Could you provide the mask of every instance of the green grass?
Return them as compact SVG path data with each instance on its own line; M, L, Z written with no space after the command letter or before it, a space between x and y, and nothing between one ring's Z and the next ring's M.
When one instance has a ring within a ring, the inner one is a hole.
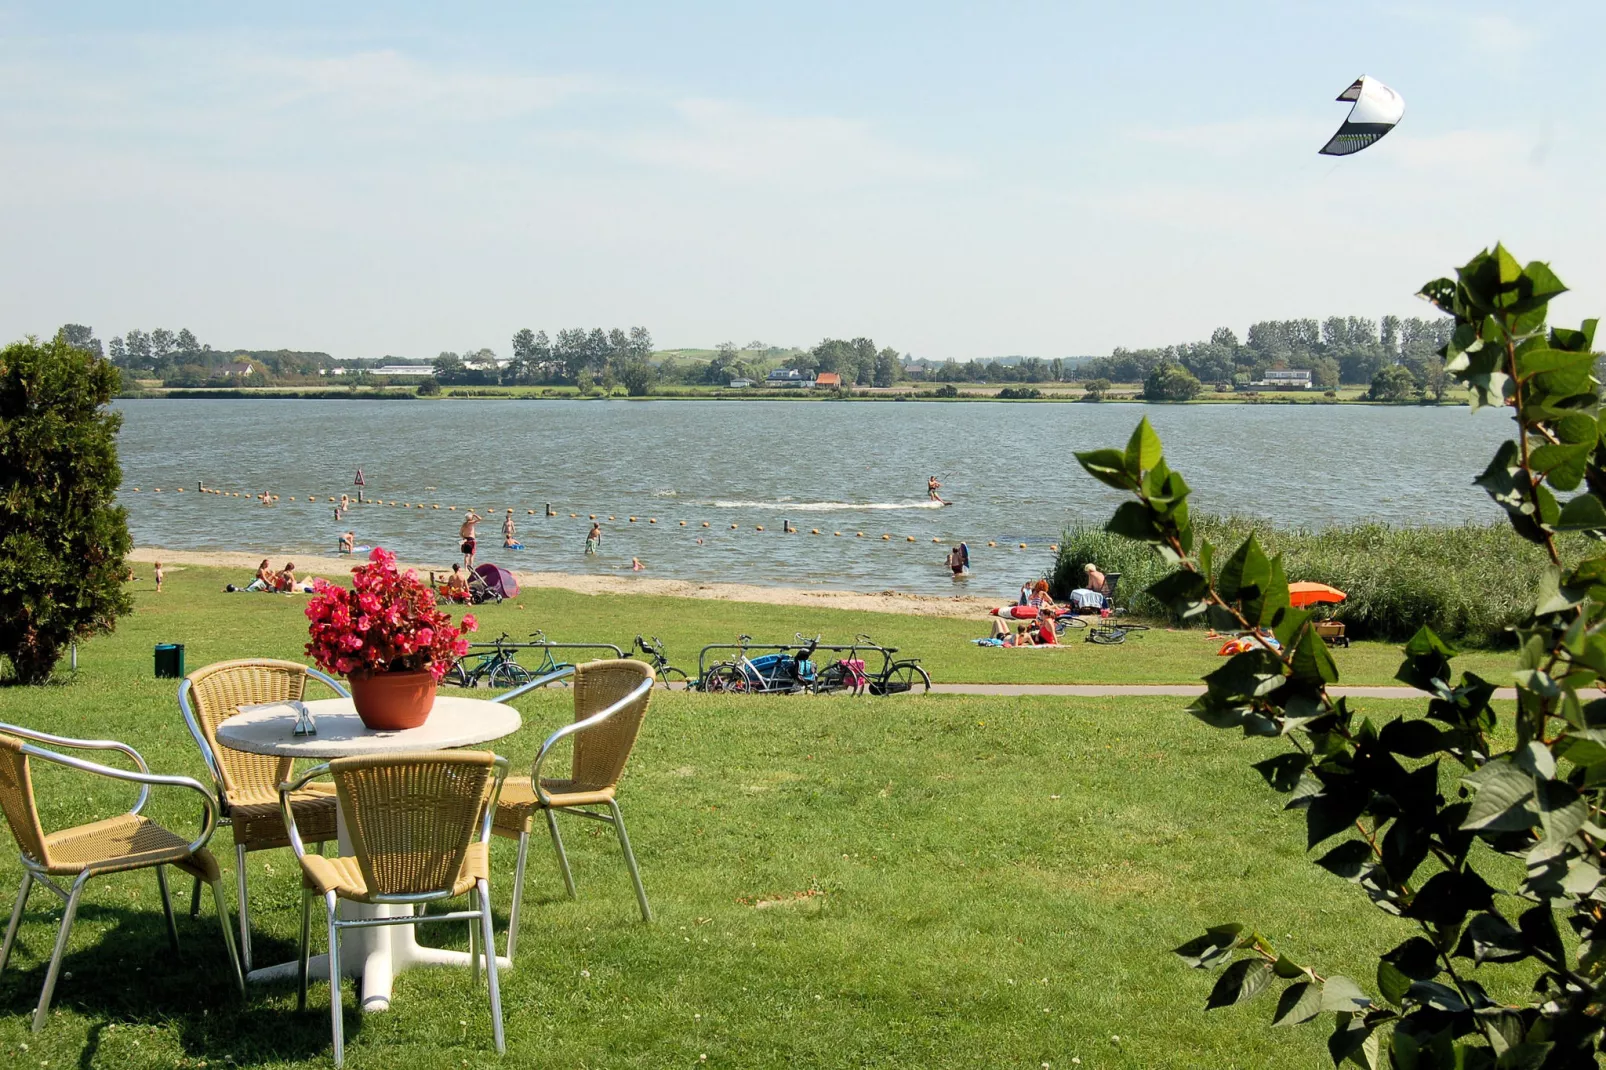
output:
M740 633L751 634L757 642L793 642L795 634L822 635L824 643L845 643L861 632L900 650L900 657L918 657L937 683L1193 684L1223 662L1217 653L1222 642L1197 629L1170 631L1159 625L1115 647L1087 643L1081 631L1067 631L1063 648L1018 650L978 647L971 640L989 633L991 617L966 619L639 595L588 595L559 589L527 589L511 602L474 608L481 627L472 639L489 642L504 631L517 640L540 628L554 641L607 641L628 649L635 634L660 636L673 662L695 676L699 651L705 644L733 642ZM221 658L216 642L249 634L272 638L274 655L300 658L305 639L304 596L225 594L222 586L250 578L232 570L169 566L166 589L159 598L149 591L150 567L141 565L136 586L142 613L119 628L146 630L150 642L186 642L189 661L196 665ZM1402 658L1396 645L1364 642L1332 651L1345 684L1390 684ZM1473 652L1456 664L1507 684L1514 659L1506 652ZM80 650L83 663L91 664L120 639L93 641Z
M1303 825L1247 766L1281 745L1218 734L1178 711L1176 699L724 699L673 692L657 695L620 794L659 921L641 926L623 866L599 827L569 830L580 899L566 901L546 844L534 847L519 967L503 977L510 1052L496 1061L482 994L457 970L404 973L390 1014L362 1017L346 984L348 1060L351 1067L530 1066L727 1066L971 1066L1196 1067L1326 1066L1321 1029L1270 1029L1270 1004L1205 1015L1208 978L1184 968L1167 950L1215 922L1257 922L1303 961L1368 982L1374 957L1408 933L1406 924L1363 906L1353 888L1305 860ZM327 1066L327 987L315 984L308 1013L296 1013L292 987L253 987L242 1005L227 987L214 919L181 920L182 954L169 956L149 874L94 881L73 938L48 1031L27 1033L53 931L54 903L35 894L12 966L0 977L0 1050L12 1066ZM161 595L138 590L136 615L86 649L80 673L58 686L0 689L0 719L73 735L113 736L136 744L159 772L202 773L174 703L175 681L151 679L151 643L184 641L190 665L249 654L295 656L302 638L299 598L204 595L213 577L190 569ZM529 607L583 606L594 628L623 635L642 623L681 637L757 607L550 596ZM289 854L269 851L250 860L259 963L292 957L297 897ZM112 814L125 795L117 787L46 769L37 786L51 827ZM561 690L521 701L526 727L495 746L521 766L569 712ZM510 897L511 843L495 844L493 888L500 919ZM193 828L194 806L184 797L157 797L152 812L180 828ZM15 888L19 867L0 859L0 891ZM457 926L422 939L465 946Z

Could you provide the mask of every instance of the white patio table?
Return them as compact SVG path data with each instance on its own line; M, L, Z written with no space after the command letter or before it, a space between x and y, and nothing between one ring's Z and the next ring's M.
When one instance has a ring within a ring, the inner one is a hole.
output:
M389 732L373 731L362 724L349 697L305 702L316 722L316 736L293 736L298 711L288 702L241 706L241 712L217 725L216 737L223 746L250 753L300 759L328 760L341 757L457 748L481 744L510 735L522 725L520 715L510 705L452 696L437 696L427 721L418 728ZM377 926L348 930L341 942L342 973L361 978L360 1007L369 1013L389 1009L394 975L410 967L428 965L471 966L469 954L419 945L414 926ZM409 906L342 903L345 917L399 916L410 911ZM248 978L252 983L295 979L298 966L293 961L251 971ZM345 814L337 814L339 849L342 855L352 854ZM309 968L310 977L327 976L327 956L316 956ZM511 961L498 956L499 969L512 969Z

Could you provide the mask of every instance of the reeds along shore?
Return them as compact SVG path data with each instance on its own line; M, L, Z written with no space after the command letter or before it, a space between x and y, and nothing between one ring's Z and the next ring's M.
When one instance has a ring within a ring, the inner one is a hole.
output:
M1505 522L1441 527L1397 527L1375 523L1312 530L1281 528L1248 517L1195 517L1196 533L1216 545L1220 562L1252 531L1268 555L1283 554L1287 579L1326 583L1345 591L1349 598L1334 611L1353 637L1404 641L1425 624L1446 639L1473 646L1508 646L1513 640L1507 628L1525 617L1547 560L1539 549L1517 537ZM1084 563L1093 562L1106 572L1121 572L1120 601L1139 614L1164 619L1170 614L1143 591L1167 572L1167 567L1150 548L1090 525L1066 529L1050 583L1058 596L1081 584Z

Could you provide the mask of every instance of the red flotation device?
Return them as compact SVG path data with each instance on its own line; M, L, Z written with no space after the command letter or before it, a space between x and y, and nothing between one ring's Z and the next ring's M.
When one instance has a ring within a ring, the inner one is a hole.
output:
M1039 612L1037 607L1029 606L1013 605L997 607L989 611L992 616L1008 617L1016 619L1035 619Z

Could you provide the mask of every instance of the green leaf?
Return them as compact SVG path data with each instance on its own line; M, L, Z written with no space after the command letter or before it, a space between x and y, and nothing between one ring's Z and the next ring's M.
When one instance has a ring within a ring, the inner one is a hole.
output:
M1256 769L1274 790L1283 793L1291 792L1299 781L1301 774L1309 767L1310 758L1301 752L1288 752L1254 764L1252 768Z
M1535 348L1519 353L1517 359L1518 380L1528 380L1534 375L1568 368L1581 364L1593 364L1594 354L1587 352L1572 352L1548 348Z
M1207 1000L1206 1010L1216 1009L1237 1004L1253 998L1266 988L1273 976L1272 965L1259 958L1244 958L1234 963L1224 971L1213 988Z
M1372 850L1368 844L1360 840L1351 840L1340 844L1318 859L1316 864L1336 875L1350 881L1357 881L1372 867L1374 858Z
M1413 936L1383 955L1383 959L1414 980L1430 980L1442 971L1438 952L1430 941L1420 936Z
M1212 968L1231 958L1232 952L1241 944L1242 924L1233 923L1211 927L1205 934L1174 949L1174 953L1194 968Z
M1552 486L1561 491L1571 491L1577 488L1582 480L1588 458L1594 447L1594 442L1570 444L1545 444L1532 451L1529 461L1534 470L1545 475Z
M1075 456L1085 471L1103 483L1121 490L1134 490L1137 486L1137 480L1126 472L1125 457L1121 451L1109 448L1104 448L1091 451L1077 452Z
M1208 607L1206 599L1209 590L1208 583L1202 574L1186 569L1178 569L1165 575L1146 589L1145 593L1157 601L1171 609L1184 619L1204 613Z
M1442 871L1431 878L1418 890L1410 905L1401 912L1403 916L1440 926L1459 926L1469 912L1493 909L1492 889L1482 877L1470 868L1459 871Z
M1432 981L1419 981L1412 984L1407 994L1410 999L1437 1010L1453 1013L1458 1013L1470 1009L1455 989L1441 983Z
M1280 996L1273 1022L1273 1026L1298 1024L1311 1020L1322 1012L1322 989L1313 982L1303 981L1288 986Z
M1372 1006L1372 1000L1349 977L1334 974L1327 979L1323 985L1321 1007L1323 1011L1362 1013Z
M1490 911L1477 914L1468 924L1456 954L1472 958L1479 965L1485 962L1513 962L1526 958L1530 954L1527 942L1517 928L1496 912Z
M1496 758L1465 778L1464 782L1476 790L1470 811L1461 828L1471 831L1521 831L1537 824L1537 815L1530 803L1534 795L1535 782L1532 776L1519 768L1508 758Z
M1162 446L1161 441L1145 416L1141 420L1130 438L1125 451L1123 461L1126 472L1135 479L1143 472L1155 468L1162 456Z
M1104 530L1136 541L1154 544L1164 541L1164 532L1157 524L1154 512L1150 507L1140 502L1130 501L1118 506Z
M1539 850L1552 853L1561 851L1569 840L1580 830L1589 816L1586 802L1573 787L1562 781L1541 779L1536 786L1536 800L1538 805L1540 825L1544 838Z
M1250 600L1244 607L1246 616L1261 627L1269 629L1277 622L1279 614L1288 609L1290 604L1289 587L1283 564L1283 558L1280 554L1271 560L1269 574L1258 598Z
M1401 1004L1413 980L1391 963L1380 959L1377 971L1377 983L1380 993L1386 1001L1397 1005Z
M1428 720L1398 718L1385 724L1379 735L1379 744L1390 753L1410 758L1424 758L1444 748L1444 732Z
M1260 547L1255 536L1252 532L1223 567L1217 582L1217 591L1226 602L1233 602L1256 596L1270 577L1270 562Z
M1579 494L1568 501L1561 510L1559 519L1552 525L1558 530L1573 530L1577 531L1606 529L1606 507L1592 494Z
M1339 833L1350 829L1364 812L1372 794L1371 789L1347 783L1351 778L1343 778L1338 781L1324 785L1323 792L1311 800L1307 808L1307 849L1312 848Z
M1326 685L1338 682L1339 674L1331 653L1325 642L1311 629L1306 629L1300 636L1292 656L1291 673L1293 679Z
M1541 1070L1547 1063L1548 1056L1555 1046L1551 1042L1524 1042L1512 1046L1500 1054L1496 1062L1496 1070Z

